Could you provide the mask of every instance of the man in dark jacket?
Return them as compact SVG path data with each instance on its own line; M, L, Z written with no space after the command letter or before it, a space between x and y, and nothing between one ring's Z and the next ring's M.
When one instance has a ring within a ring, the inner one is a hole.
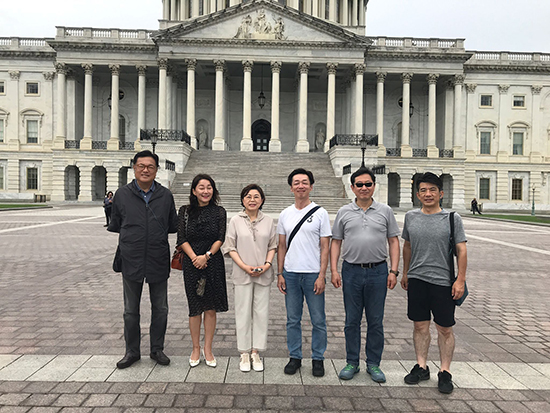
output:
M119 233L119 243L113 267L118 272L122 272L124 300L124 334L126 345L126 355L116 364L119 369L127 368L140 359L140 304L144 281L148 282L152 311L150 329L150 358L162 365L168 365L171 361L163 352L168 313L167 286L170 270L170 253L168 234L177 232L177 216L172 193L154 180L159 164L158 156L147 150L136 154L133 160L135 179L117 191L113 201L111 221L107 231Z

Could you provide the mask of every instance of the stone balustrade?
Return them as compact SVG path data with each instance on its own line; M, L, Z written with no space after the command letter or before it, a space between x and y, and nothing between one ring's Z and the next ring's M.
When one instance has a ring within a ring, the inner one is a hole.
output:
M134 30L103 28L98 28L82 27L84 28L71 27L57 26L56 40L63 39L107 39L129 41L136 41L140 42L144 40L150 40L153 32L152 30L144 30L140 29Z
M368 37L369 40L372 41L372 45L376 47L397 48L417 48L440 49L450 49L448 48L464 50L464 43L465 39L452 39L430 38L418 38L406 37L402 38L390 37Z
M477 61L508 62L550 62L550 54L536 53L512 52L474 52L473 58Z
M0 37L0 49L18 50L33 49L48 50L52 50L48 44L46 38L31 38L9 37Z

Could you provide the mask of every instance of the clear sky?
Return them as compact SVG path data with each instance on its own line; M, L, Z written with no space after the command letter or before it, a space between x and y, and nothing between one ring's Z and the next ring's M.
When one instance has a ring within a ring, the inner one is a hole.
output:
M522 51L550 52L550 0L370 0L367 9L367 36L465 38L467 50ZM4 0L0 17L0 37L55 37L55 26L143 29L157 29L162 7L162 0L28 0L10 1Z

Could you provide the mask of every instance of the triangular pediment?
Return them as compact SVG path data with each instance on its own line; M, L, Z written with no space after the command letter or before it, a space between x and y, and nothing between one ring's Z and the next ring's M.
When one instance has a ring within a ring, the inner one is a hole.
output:
M327 21L300 12L294 9L285 7L277 3L265 0L256 0L251 2L243 3L209 15L156 32L152 39L158 43L168 43L186 41L197 39L214 41L218 40L227 42L227 40L246 43L253 42L292 42L326 44L342 43L354 47L368 45L368 40Z

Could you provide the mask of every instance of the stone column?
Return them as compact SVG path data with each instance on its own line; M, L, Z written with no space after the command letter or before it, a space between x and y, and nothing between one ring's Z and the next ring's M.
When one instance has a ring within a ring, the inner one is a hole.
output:
M338 63L327 63L328 78L327 93L327 109L326 132L325 144L324 148L325 152L329 150L330 146L330 141L335 134L335 104L336 96L335 98L336 84L336 75Z
M168 20L170 19L169 6L169 0L163 0L163 18L164 20Z
M477 108L477 107L475 91L478 85L474 83L465 84L467 94L466 109L465 154L468 161L474 161L479 150L478 148L477 131L473 121L474 117L474 112ZM475 191L471 191L472 197L476 195ZM474 173L474 180L475 178L475 171Z
M359 18L358 25L361 26L365 26L365 11L366 13L365 7L364 0L359 0L359 4L358 8Z
M464 158L464 136L461 132L461 123L460 121L461 117L462 95L462 86L464 82L465 77L461 74L454 76L454 99L453 132L453 142L454 158Z
M110 138L107 144L107 150L119 150L119 82L120 66L117 64L110 64L109 67L111 73L111 133Z
M386 72L376 72L377 82L377 92L376 115L377 122L376 125L376 132L378 136L378 150L377 157L386 157L386 149L384 145L384 84L387 74Z
M310 63L308 62L300 62L298 66L300 74L299 105L299 117L298 138L295 150L297 152L309 152L309 143L307 137L307 113L308 107L307 103L308 97L308 74Z
M192 11L191 9L192 16L190 17L195 18L199 16L199 0L191 0L192 2Z
M363 75L365 68L365 64L355 64L354 69L356 79L355 86L356 89L355 94L355 117L354 134L362 134L363 132Z
M401 157L412 157L412 149L410 145L410 138L409 134L410 126L410 117L409 113L410 101L410 83L414 74L408 73L403 73L401 77L403 84L402 109L402 130L401 153Z
M352 10L350 26L357 26L358 24L357 18L358 14L358 0L352 0Z
M175 21L173 20L177 20L176 13L176 0L170 0L170 20Z
M342 0L342 25L347 26L349 25L349 0Z
M80 190L78 196L78 202L87 202L92 201L93 197L92 195L93 191L92 182L92 170L94 166L93 161L87 160L79 164L80 178Z
M57 107L56 132L56 136L54 142L54 148L59 149L64 149L64 142L66 138L66 103L67 99L66 92L66 80L67 68L64 63L57 63L55 66L57 74L57 101L56 99Z
M214 60L216 71L215 98L215 125L214 138L212 142L212 150L225 150L225 141L222 135L223 97L223 91L225 60Z
M167 125L166 105L167 83L167 71L168 63L167 59L158 59L159 71L159 89L158 112L158 129L166 129Z
M279 135L280 125L279 113L280 105L280 73L282 65L282 62L278 61L271 61L272 79L272 93L271 124L271 137L269 145L269 152L281 152L281 143Z
M82 140L80 142L80 150L92 150L92 110L93 106L92 99L92 91L93 69L93 65L89 63L86 63L81 65L84 70L85 75L84 84L84 131Z
M137 134L134 145L135 150L141 149L140 136L140 131L146 127L146 80L147 66L143 65L137 65L136 67L138 74L138 106L137 129ZM139 145L139 148L136 147Z
M504 127L500 127L501 124L505 122L506 116L508 115L511 104L510 99L507 94L510 86L509 84L499 84L498 87L499 91L498 114L498 120L497 124L499 125L496 132L498 136L496 140L497 146L497 162L506 162L509 160L509 156L512 152L512 142L509 141L508 135L509 131ZM510 199L506 193L506 203ZM497 194L497 203L499 203L498 198L498 191Z
M413 207L412 196L413 195L412 184L411 182L413 177L414 172L409 170L403 170L398 168L398 171L400 179L399 204L399 208L407 209L411 209Z
M336 10L336 5L338 0L328 0L329 2L329 20L333 22L337 22Z
M539 135L540 127L540 101L541 99L540 94L542 89L542 85L531 85L532 99L532 122L531 142L530 163L541 163L543 159L541 149L544 147ZM538 185L538 189L541 189L540 185Z
M356 90L357 92L355 71L350 72L350 84L348 101L349 113L349 134L355 134L356 114L355 106L356 98Z
M436 145L436 87L439 75L440 74L429 74L427 77L429 87L428 96L428 137L427 154L428 158L439 158L439 151Z
M166 129L173 129L172 122L173 98L173 68L169 65L166 72Z
M197 63L196 59L186 59L187 69L187 114L186 118L187 126L187 132L191 137L191 146L194 148L198 148L196 137L195 124L195 72Z
M240 146L241 151L253 151L253 143L251 137L251 74L253 67L253 61L249 60L242 61L244 75L243 84L243 125L242 138Z

